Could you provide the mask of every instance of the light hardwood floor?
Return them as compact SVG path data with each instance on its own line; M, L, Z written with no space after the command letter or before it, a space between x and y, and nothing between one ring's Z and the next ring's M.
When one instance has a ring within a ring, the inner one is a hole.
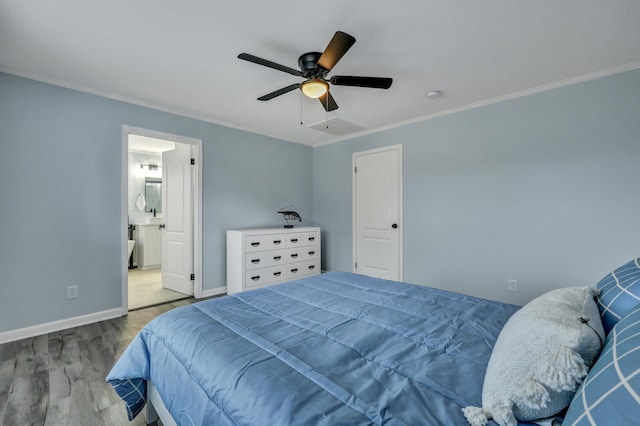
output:
M105 380L107 374L131 340L144 325L158 315L170 309L192 303L194 299L184 300L130 312L127 316L0 345L0 425L11 426L34 425L96 426L143 425L147 422L144 411L132 422L128 421L123 403Z
M144 270L138 269L132 269L128 271L128 308L132 310L178 300L186 298L191 296L163 288L161 281L161 269L155 269Z

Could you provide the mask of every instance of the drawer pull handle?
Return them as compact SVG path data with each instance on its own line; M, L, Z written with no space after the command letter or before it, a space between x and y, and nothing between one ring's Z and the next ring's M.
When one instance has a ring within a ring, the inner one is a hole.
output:
M281 242L281 240L274 240L273 243L277 245L279 245Z
M250 278L254 281L256 281L260 279L260 278L259 274L258 276L253 276Z
M296 253L292 253L291 256L293 258L297 258L298 256L298 254Z
M297 243L298 241L298 239L296 238L292 239L291 240L292 243Z
M312 256L315 254L315 251L312 251L308 252L309 255Z
M251 263L255 264L258 264L260 261L260 259L253 259L252 258Z
M310 241L314 241L315 239L315 237L309 237L308 240Z
M283 257L279 256L274 256L274 257L273 259L277 261L278 261Z
M291 270L292 273L297 273L298 269L296 268L292 269Z
M272 275L276 276L276 277L281 275L281 272L274 272L274 274Z
M255 247L258 247L260 244L260 242L253 242L252 241L251 246Z
M311 270L313 270L315 267L315 265L310 265L308 268Z

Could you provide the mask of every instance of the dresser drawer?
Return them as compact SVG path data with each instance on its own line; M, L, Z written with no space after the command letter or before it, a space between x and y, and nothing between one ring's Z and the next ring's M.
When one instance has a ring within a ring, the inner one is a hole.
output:
M255 269L247 272L245 280L245 287L250 288L257 287L281 280L285 278L285 265L280 265L282 266L277 266L266 268Z
M286 276L287 279L292 279L298 277L305 276L318 273L320 272L320 266L318 260L311 260L307 261L289 264L287 265Z
M274 235L249 235L245 236L245 250L247 253L259 251L272 250L282 248L284 248L286 244L284 235L272 234Z
M320 250L318 246L309 246L305 247L291 248L286 250L288 263L305 261L310 260L314 260L318 258Z
M248 270L273 266L280 265L284 265L286 262L286 250L273 250L271 251L267 251L255 252L247 253L245 260L245 268Z
M319 231L314 231L312 232L308 232L294 233L286 235L286 247L288 248L302 246L317 245L319 241Z

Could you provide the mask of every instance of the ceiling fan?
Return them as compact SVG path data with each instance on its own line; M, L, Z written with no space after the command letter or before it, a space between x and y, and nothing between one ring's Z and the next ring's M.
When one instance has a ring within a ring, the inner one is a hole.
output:
M324 108L329 112L339 108L329 91L329 84L384 89L388 89L392 83L392 78L352 76L334 76L327 80L326 76L355 42L355 38L341 31L337 31L323 52L308 52L301 55L298 59L299 70L294 69L247 53L238 54L238 58L304 78L305 82L292 84L283 88L257 98L261 101L266 101L299 88L307 97L319 99Z

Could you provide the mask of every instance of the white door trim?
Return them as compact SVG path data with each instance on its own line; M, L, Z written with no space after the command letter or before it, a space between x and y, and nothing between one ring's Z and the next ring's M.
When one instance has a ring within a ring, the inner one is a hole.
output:
M358 156L396 150L398 153L398 179L399 191L398 195L400 224L399 241L399 281L403 281L403 272L404 268L403 261L403 236L404 232L403 209L403 165L402 144L369 150L356 152L352 154L352 241L352 272L357 273L355 266L356 260L356 249L357 245L356 236L356 178L355 173L356 161Z
M202 282L202 194L203 171L201 165L203 141L199 139L156 131L127 125L122 125L122 174L121 178L122 210L121 224L122 234L121 252L122 288L122 315L126 315L128 311L128 262L126 254L128 250L127 244L128 234L128 135L132 134L193 145L192 153L195 160L193 190L194 197L193 202L193 257L195 278L194 283L194 297L199 298L203 297Z

